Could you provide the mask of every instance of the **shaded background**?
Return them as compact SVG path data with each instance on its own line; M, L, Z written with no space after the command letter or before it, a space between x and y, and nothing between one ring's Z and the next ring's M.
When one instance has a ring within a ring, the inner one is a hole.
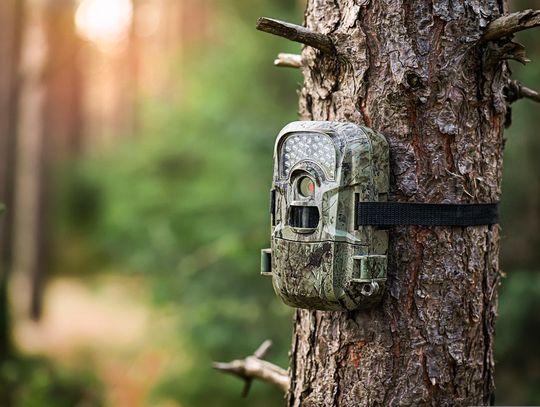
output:
M268 281L259 276L259 250L268 245L269 231L267 211L273 141L281 126L296 119L297 91L303 76L297 70L273 68L272 59L279 52L300 53L300 46L254 31L255 18L263 15L301 23L304 1L277 0L1 0L0 9L0 199L7 207L0 225L0 406L273 406L282 404L281 392L261 383L254 383L249 399L240 399L241 381L210 370L211 360L227 360L248 355L267 337L275 342L268 359L286 367L291 331L291 311L275 299ZM521 100L513 106L513 125L506 133L503 215L502 267L507 276L502 282L496 340L497 404L540 404L540 261L540 138L537 131L540 106ZM515 78L532 88L540 89L540 32L532 30L518 34L533 62L525 67L511 63ZM535 7L535 1L512 1L514 10Z

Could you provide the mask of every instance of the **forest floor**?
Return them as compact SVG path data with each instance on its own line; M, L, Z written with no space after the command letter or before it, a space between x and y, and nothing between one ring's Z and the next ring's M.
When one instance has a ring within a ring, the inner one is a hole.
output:
M153 307L147 289L142 278L101 275L90 279L60 277L50 281L46 292L44 314L40 322L34 322L25 316L23 304L15 299L15 338L17 346L25 353L45 356L64 368L80 368L81 364L91 369L104 386L106 405L122 407L135 407L147 405L151 390L170 367L182 362L179 346L174 342L175 335L174 330L178 327L177 318L172 311ZM162 407L179 406L174 401L169 401L156 404Z

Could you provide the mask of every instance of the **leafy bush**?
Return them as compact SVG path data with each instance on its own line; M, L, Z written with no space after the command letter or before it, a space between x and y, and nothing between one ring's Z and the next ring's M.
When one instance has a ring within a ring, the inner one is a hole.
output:
M101 384L87 366L84 370L68 370L55 365L43 358L18 357L10 360L4 360L0 365L0 403L4 406L47 407L68 407L77 406L98 407L103 405Z

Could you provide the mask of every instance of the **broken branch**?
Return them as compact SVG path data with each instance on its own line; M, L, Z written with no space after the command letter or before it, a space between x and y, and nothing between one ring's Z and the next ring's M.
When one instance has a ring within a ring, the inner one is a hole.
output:
M526 98L534 101L540 103L540 93L524 86L520 85L520 88L519 93L521 98Z
M504 37L510 36L516 32L535 27L540 26L540 10L534 10L531 9L502 16L492 21L487 27L482 37L482 41L492 41Z
M272 346L272 341L270 340L265 340L254 353L253 356L259 359L260 359L264 358Z
M514 80L509 82L507 99L510 104L520 99L525 98L529 99L538 103L540 103L540 93L524 86L519 82Z
M284 53L279 53L277 59L274 60L274 66L283 67L297 68L301 68L302 66L302 60L301 55Z
M289 379L287 371L273 364L262 359L266 354L272 345L271 340L266 340L252 355L240 360L235 360L225 363L214 362L212 366L217 370L240 377L246 382L242 394L243 397L247 396L252 382L254 378L262 380L272 384L281 389L282 391L287 392L289 388Z
M335 54L335 49L330 38L326 35L321 33L316 33L310 30L305 27L269 18L262 17L258 19L256 26L257 30L269 33L275 35L316 48L325 53L330 54Z

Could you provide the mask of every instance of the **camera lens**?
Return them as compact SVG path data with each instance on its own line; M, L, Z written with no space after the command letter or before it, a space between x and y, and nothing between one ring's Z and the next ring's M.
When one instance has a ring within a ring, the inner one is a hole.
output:
M311 197L314 195L315 189L315 183L310 177L304 176L298 180L298 190L300 194L304 197Z

